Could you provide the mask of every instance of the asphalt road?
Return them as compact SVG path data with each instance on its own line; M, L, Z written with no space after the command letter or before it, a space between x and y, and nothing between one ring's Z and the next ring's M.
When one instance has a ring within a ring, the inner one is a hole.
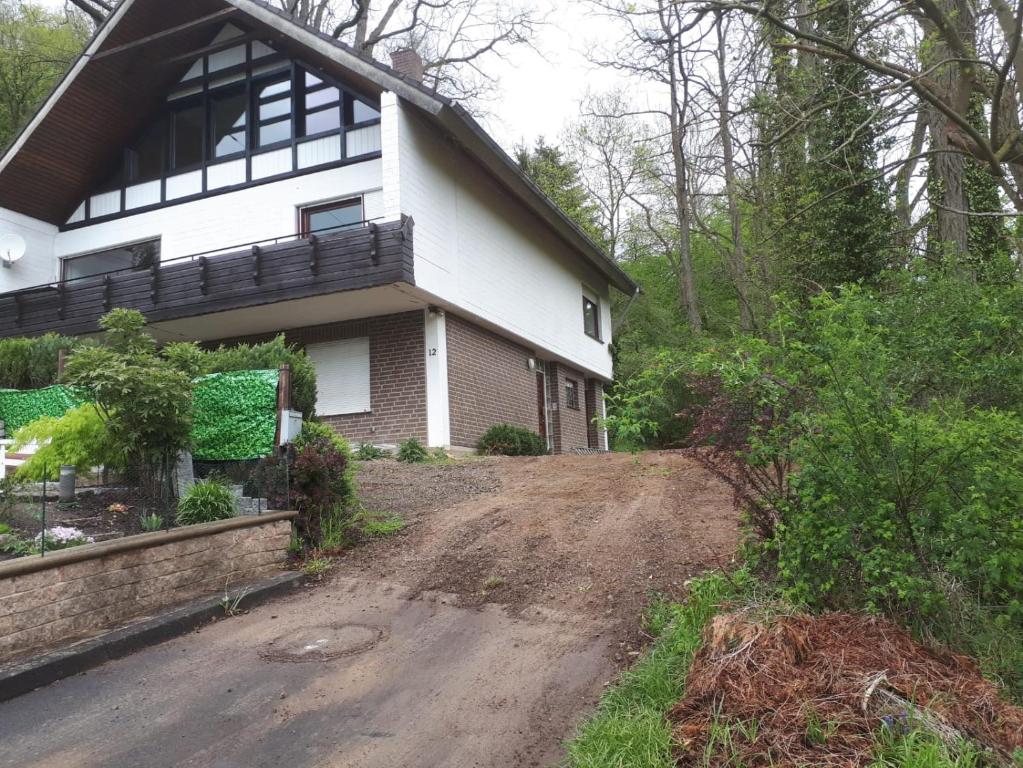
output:
M498 605L459 609L444 595L426 594L409 601L404 586L340 577L331 582L281 599L0 705L0 765L26 767L116 768L210 766L237 768L327 766L374 768L550 765L561 757L561 740L599 693L602 683L613 673L605 641L579 619L536 608L513 616Z

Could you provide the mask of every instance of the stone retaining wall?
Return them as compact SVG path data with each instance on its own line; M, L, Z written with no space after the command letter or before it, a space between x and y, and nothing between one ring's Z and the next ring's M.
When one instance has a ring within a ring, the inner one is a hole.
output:
M284 566L291 537L292 511L240 518L129 537L55 552L44 557L26 557L0 564L0 662L44 648L60 646L190 598L219 591L236 584L277 572Z

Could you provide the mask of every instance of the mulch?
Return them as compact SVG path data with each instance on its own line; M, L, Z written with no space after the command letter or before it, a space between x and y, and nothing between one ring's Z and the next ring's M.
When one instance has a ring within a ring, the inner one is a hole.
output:
M886 727L898 733L921 728L933 732L952 746L966 738L987 753L986 761L993 765L1012 765L1012 751L1023 748L1023 709L1007 703L970 658L919 644L903 629L876 617L838 613L820 615L767 615L764 609L750 609L718 616L706 629L704 648L697 654L688 677L686 697L667 715L673 727L678 765L815 766L862 766L870 763L878 732ZM756 724L756 728L731 728L732 748L715 750L709 761L704 751L720 724Z

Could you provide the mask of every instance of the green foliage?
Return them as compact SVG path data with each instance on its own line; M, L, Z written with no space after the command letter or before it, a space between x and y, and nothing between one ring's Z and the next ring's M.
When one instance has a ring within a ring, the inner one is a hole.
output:
M547 454L547 447L543 439L537 434L527 429L506 424L498 424L488 429L479 442L478 449L481 454L492 455L517 456L538 456Z
M309 420L304 420L300 434L294 443L296 449L301 450L320 441L326 441L332 446L334 450L350 458L352 453L350 443L339 433L327 423Z
M62 349L71 352L84 346L90 346L91 341L54 334L47 334L41 337L0 339L0 390L5 389L27 390L47 387L57 383L57 366L59 353Z
M516 160L521 168L548 197L595 242L603 244L605 237L598 220L596 205L582 182L578 165L572 161L565 158L561 149L547 144L541 136L531 150L524 146L516 149Z
M155 340L146 332L144 315L134 310L116 309L101 318L100 325L104 332L103 345L79 349L68 361L65 373L68 382L87 391L95 401L109 431L111 440L121 447L130 464L148 467L165 480L169 478L169 468L180 451L189 446L192 414L192 383L188 376L157 355Z
M4 423L7 434L12 435L22 428L43 417L58 418L86 401L82 391L63 386L51 386L45 388L25 391L9 390L0 390L0 418Z
M399 461L410 463L424 463L430 460L430 455L428 452L416 438L413 437L403 442L399 445L396 457Z
M89 24L82 14L61 9L47 10L41 3L1 0L0 5L0 148L6 147L29 118L34 110L73 62L90 36Z
M94 404L88 403L72 409L59 418L43 417L20 429L15 436L14 450L18 451L31 442L39 443L37 450L17 471L17 477L27 481L58 480L61 465L74 466L79 473L84 473L95 467L102 466L113 469L125 467L125 457L118 444L111 438L103 418Z
M154 513L146 515L141 515L139 518L140 525L144 533L145 532L157 532L164 528L164 520L159 514Z
M258 459L273 452L277 418L276 411L279 370L259 371L242 371L202 376L194 381L192 438L194 457L205 461Z
M714 444L724 457L739 454L744 460L734 481L750 517L765 540L764 553L793 601L821 608L863 608L941 627L953 601L970 600L990 611L993 619L1023 628L1023 524L1017 512L1023 499L1023 455L1018 446L1023 424L1018 348L1023 348L1023 328L1013 320L1023 298L1021 285L965 284L948 273L919 271L891 278L881 291L846 288L838 296L822 295L802 304L782 307L772 324L770 340L750 338L710 346L702 353L675 357L622 390L615 403L616 426L641 437L653 427L648 412L666 378L688 385L694 375L714 377L718 392L693 391L700 398L696 435Z
M391 454L385 449L381 448L369 443L361 443L354 456L361 461L370 461L385 458Z
M688 602L680 605L656 604L651 611L648 629L657 639L652 650L630 669L622 673L620 680L603 695L596 713L582 725L568 745L568 765L572 768L606 768L610 766L628 766L632 768L669 768L675 765L670 727L665 714L683 697L687 672L694 656L701 645L703 628L714 615L723 601L731 596L731 586L722 576L713 575L691 582Z
M907 734L893 734L890 729L883 729L878 734L873 758L867 768L978 768L986 763L978 749L968 741L962 741L951 746L933 733L922 731L913 731Z
M184 526L212 522L231 518L237 514L237 502L234 494L230 488L214 479L196 481L179 502L176 520L178 525Z
M293 408L301 411L307 420L314 416L317 395L315 369L303 351L287 344L283 334L266 343L250 345L223 346L203 354L201 364L193 352L185 350L181 345L169 345L165 353L185 370L194 370L201 374L256 370L278 370L282 364L290 365L292 379L291 396Z

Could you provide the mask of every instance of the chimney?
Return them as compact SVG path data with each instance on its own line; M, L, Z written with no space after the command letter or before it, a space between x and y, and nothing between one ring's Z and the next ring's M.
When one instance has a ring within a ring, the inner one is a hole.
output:
M424 78L424 64L422 58L414 49L407 48L394 51L390 54L392 63L392 68L406 78L422 84Z

